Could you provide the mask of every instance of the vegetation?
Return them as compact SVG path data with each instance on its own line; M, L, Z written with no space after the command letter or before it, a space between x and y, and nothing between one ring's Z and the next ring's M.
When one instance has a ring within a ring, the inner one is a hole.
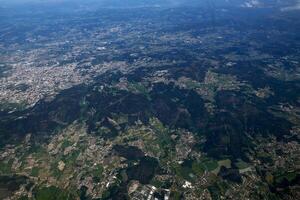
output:
M62 190L54 186L49 186L51 187L44 187L36 189L36 191L34 191L34 196L36 200L70 200L75 199L72 194L71 194L68 192Z

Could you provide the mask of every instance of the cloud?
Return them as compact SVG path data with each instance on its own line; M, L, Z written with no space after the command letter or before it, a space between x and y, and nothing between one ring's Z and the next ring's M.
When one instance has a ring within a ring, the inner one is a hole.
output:
M282 8L281 11L287 11L300 10L300 0L298 0L294 5Z

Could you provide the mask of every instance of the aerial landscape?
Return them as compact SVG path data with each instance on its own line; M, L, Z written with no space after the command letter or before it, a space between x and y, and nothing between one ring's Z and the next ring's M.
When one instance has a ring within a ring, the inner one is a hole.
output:
M300 0L294 0L0 0L0 200L300 200Z

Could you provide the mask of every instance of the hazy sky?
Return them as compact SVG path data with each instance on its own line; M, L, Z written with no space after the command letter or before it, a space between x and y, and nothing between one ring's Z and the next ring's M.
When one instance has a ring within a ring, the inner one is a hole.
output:
M185 5L190 4L188 5L202 4L204 5L208 3L211 4L218 5L241 6L248 7L252 7L252 5L264 5L264 3L271 4L280 4L280 7L282 7L282 10L295 10L300 9L300 0L0 0L0 5L17 4L23 4L34 3L38 4L51 3L57 4L64 3L68 3L70 2L75 5L86 4L93 5L97 4L103 6L118 6L122 7L127 6L133 7L134 6L162 6L166 5L173 6L184 4Z
M76 4L95 5L95 4L103 6L118 6L122 7L127 5L131 7L136 6L155 6L172 5L191 4L191 5L195 4L204 3L210 1L238 1L236 0L0 0L0 7L2 3L2 5L15 4L30 4L28 3L41 4L50 3L54 4L69 3Z

